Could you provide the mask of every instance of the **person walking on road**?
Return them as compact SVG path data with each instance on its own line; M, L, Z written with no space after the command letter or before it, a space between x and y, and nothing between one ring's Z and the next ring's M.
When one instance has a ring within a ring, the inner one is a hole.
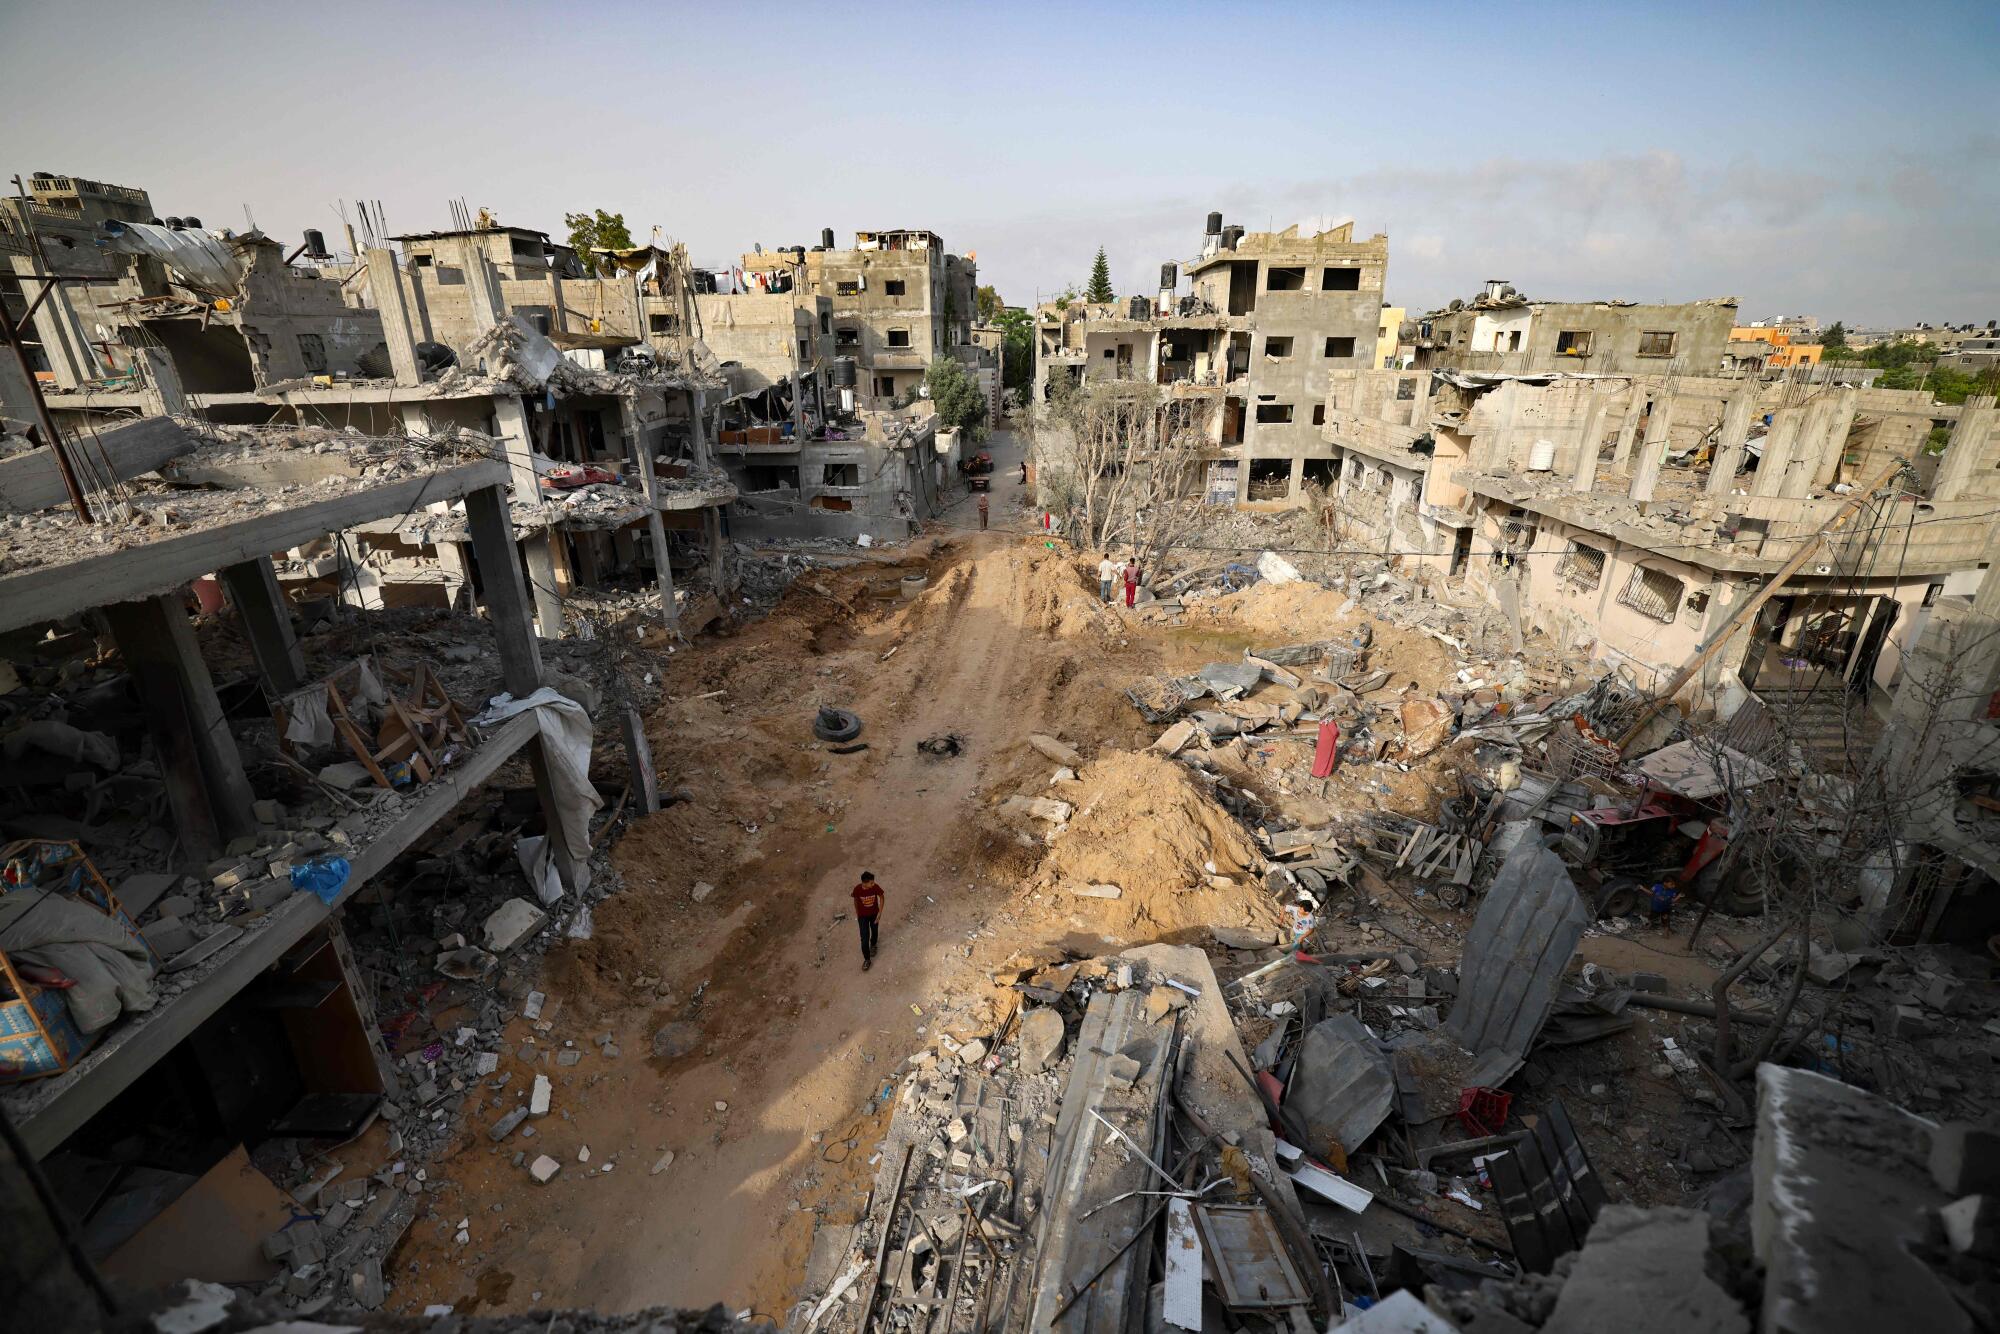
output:
M878 952L878 931L879 917L885 896L883 891L872 872L864 871L851 893L854 903L864 961L863 971L871 970L873 957Z
M987 493L979 493L977 506L980 528L983 532L988 529L989 499Z
M1129 558L1123 569L1122 574L1125 597L1125 604L1128 609L1133 608L1142 575L1135 556Z
M1098 567L1098 576L1100 588L1100 601L1105 604L1111 603L1114 593L1114 587L1119 571L1118 565L1108 553L1100 561Z

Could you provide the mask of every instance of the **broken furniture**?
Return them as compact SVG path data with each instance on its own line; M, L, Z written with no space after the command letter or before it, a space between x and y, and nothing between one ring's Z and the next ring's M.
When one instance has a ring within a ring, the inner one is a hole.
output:
M295 729L288 708L318 711L322 706L329 725L378 786L387 789L407 785L395 781L404 765L417 784L428 783L440 769L447 745L468 743L466 726L459 709L425 663L408 672L363 658L275 704L273 710L281 748L293 754ZM372 746L366 739L352 705L377 700L381 718ZM301 700L307 694L318 696L314 701Z

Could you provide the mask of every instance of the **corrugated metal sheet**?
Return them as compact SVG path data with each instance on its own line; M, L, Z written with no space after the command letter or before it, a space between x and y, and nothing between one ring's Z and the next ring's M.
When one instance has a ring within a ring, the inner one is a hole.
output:
M1535 1126L1533 1135L1507 1152L1486 1160L1517 1261L1530 1273L1547 1273L1559 1256L1580 1248L1600 1210L1610 1201L1601 1179L1595 1172L1562 1102L1556 1101Z
M1518 846L1501 867L1482 903L1463 950L1458 995L1444 1031L1478 1059L1467 1083L1496 1086L1520 1067L1528 1050L1555 1004L1563 973L1591 916L1558 856L1537 842Z
M1295 1115L1309 1142L1299 1146L1324 1159L1329 1153L1328 1141L1337 1142L1345 1153L1354 1153L1389 1114L1395 1087L1389 1059L1376 1048L1360 1021L1351 1013L1342 1013L1314 1025L1302 1040L1283 1105L1285 1112Z

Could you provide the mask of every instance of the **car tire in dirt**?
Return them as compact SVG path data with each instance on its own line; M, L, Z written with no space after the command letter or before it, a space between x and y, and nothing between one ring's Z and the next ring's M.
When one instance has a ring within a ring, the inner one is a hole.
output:
M851 711L832 708L823 708L818 711L813 727L814 735L820 740L838 744L851 741L860 734L863 725L861 719Z

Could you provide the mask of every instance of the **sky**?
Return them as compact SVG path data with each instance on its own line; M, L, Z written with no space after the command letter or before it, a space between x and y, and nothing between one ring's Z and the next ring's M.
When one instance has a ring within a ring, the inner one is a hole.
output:
M43 170L147 188L157 211L242 230L247 220L287 240L314 226L340 246L339 201L381 199L392 233L449 227L451 198L559 236L565 211L621 211L640 242L656 227L710 267L753 247L816 243L821 229L931 228L1016 306L1082 283L1101 244L1120 292L1152 293L1161 262L1193 256L1210 209L1254 231L1312 218L1353 217L1357 236L1389 236L1388 302L1423 311L1503 277L1531 298L1670 300L1736 295L1745 320L1798 312L1865 326L2000 320L2000 115L1988 109L2000 70L2000 5L1715 4L1569 7L1079 3L882 7L480 3L209 4L201 0L0 1L0 178Z

